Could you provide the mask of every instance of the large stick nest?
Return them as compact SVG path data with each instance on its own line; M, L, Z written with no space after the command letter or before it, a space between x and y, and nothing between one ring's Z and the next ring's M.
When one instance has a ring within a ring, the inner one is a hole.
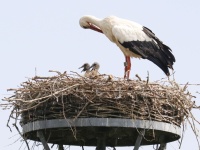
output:
M170 123L180 126L183 121L190 115L190 111L195 105L191 100L192 96L185 90L186 88L178 85L175 81L163 80L151 83L147 81L133 80L128 81L123 79L104 75L92 78L88 78L80 76L76 73L73 73L69 75L66 72L62 73L57 72L57 76L47 77L42 77L36 76L21 84L19 88L15 89L11 89L15 94L11 97L5 98L14 109L13 113L17 114L17 116L21 116L21 123L24 124L38 120L50 119L83 118L95 117L100 118L123 118L147 120L151 120Z

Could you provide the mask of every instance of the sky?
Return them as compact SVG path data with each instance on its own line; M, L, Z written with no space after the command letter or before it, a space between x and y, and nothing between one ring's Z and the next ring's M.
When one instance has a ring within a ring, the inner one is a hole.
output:
M187 1L174 0L162 1L158 0L150 1L137 1L133 0L121 1L109 0L93 1L89 0L79 1L71 1L61 0L57 1L49 0L45 0L41 1L37 0L32 1L22 0L15 1L13 0L0 1L0 67L1 71L0 80L0 102L3 103L2 98L11 96L12 92L7 92L7 89L19 87L21 82L26 81L28 77L32 77L36 75L45 76L55 75L47 71L52 70L57 70L61 72L68 71L74 71L81 73L78 68L85 62L92 63L96 61L100 63L100 73L112 74L113 76L123 77L124 69L124 56L117 46L109 41L104 35L90 30L83 30L79 25L79 19L84 15L92 15L101 18L112 15L131 20L139 23L151 29L156 35L162 41L171 48L176 58L174 66L175 74L174 76L177 83L184 84L188 82L192 84L200 84L199 58L200 54L200 18L200 0ZM20 149L22 142L18 140L19 136L17 132L13 129L12 133L6 125L11 110L3 110L0 108L1 119L0 124L0 150L13 150ZM160 80L161 78L165 78L165 74L154 64L146 60L141 60L132 58L132 62L131 79L136 79L134 74L138 74L142 79L146 79L148 71L149 73L150 81ZM181 150L198 149L197 141L188 124L184 137ZM197 105L200 104L199 100L200 96L197 92L200 86L192 85L187 88L192 94L196 96L195 100ZM177 150L179 145L178 142L173 142L167 144L167 150ZM199 121L200 119L199 111L194 110L195 115ZM139 148L145 150L152 150L153 146ZM122 150L131 150L133 147L116 148ZM75 150L81 149L81 147L75 147L71 146L70 149ZM41 146L35 149L42 150ZM24 144L21 149L26 149ZM90 147L89 149L94 149L94 147Z

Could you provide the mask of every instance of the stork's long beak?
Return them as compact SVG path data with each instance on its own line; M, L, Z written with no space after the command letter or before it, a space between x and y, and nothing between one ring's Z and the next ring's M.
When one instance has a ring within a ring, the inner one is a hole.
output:
M83 66L82 66L77 69L83 68Z
M94 66L94 64L90 66L89 69L93 68Z
M91 29L98 32L103 33L101 29L94 25L90 23L90 29Z
M77 69L80 69L84 67L84 65L82 65L82 66ZM83 69L81 72L83 72L85 70Z

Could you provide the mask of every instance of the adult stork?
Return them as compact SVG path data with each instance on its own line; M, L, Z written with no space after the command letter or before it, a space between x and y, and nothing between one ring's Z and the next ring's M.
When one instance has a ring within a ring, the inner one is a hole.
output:
M91 29L101 33L105 34L108 39L112 42L113 42L120 48L123 53L125 57L125 69L124 78L130 79L129 78L129 77L131 66L131 62L130 57L133 57L147 59L151 61L163 70L164 73L168 76L170 75L169 71L168 67L169 68L173 69L173 63L175 62L175 58L171 52L171 49L156 37L154 33L149 29L135 22L134 22L124 19L119 18L115 16L110 16L103 19L99 19L93 16L85 16L81 17L79 22L81 27L85 29Z

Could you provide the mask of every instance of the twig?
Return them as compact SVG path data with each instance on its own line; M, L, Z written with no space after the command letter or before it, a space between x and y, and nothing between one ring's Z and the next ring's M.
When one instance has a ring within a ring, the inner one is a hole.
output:
M149 71L147 71L147 78L146 85L148 85L149 81Z
M134 75L140 80L138 81L142 81L140 76L138 74Z
M54 72L58 74L58 75L62 75L62 73L58 71L50 70L48 71L50 72Z
M11 114L10 114L7 122L7 126L10 130L10 132L12 132L11 127L9 125L9 121L10 123L11 116L13 113L15 109L15 107L14 107L11 112Z
M89 100L84 106L80 112L78 114L73 120L74 122L80 115L90 102Z
M21 133L19 130L19 129L15 123L13 125L16 129L20 135L24 140L24 142L25 142L28 149L29 150L30 150L28 143L26 139Z

